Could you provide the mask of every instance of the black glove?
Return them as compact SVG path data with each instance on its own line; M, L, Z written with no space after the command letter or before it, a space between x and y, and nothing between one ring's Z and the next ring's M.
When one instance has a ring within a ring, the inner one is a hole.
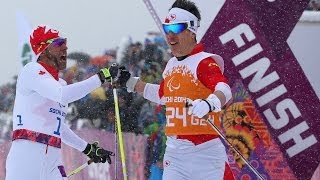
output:
M110 164L111 164L111 160L110 156L114 156L114 153L110 151L104 149L98 146L99 144L100 143L96 141L92 144L88 144L83 152L85 154L91 159L93 159L94 163L105 163L106 161Z
M116 83L118 87L122 87L120 88L126 87L126 83L129 79L131 77L131 73L127 70L126 69L124 66L122 66L119 68L120 74L117 80L117 83Z
M118 77L119 73L119 68L117 64L115 63L114 63L108 68L104 68L100 69L98 73L97 73L99 77L102 84L108 81L109 82L111 82Z

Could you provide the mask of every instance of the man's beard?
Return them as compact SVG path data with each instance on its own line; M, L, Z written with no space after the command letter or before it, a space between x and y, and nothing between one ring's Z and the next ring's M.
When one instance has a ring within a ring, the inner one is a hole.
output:
M54 62L54 63L59 70L61 70L62 66L61 68L61 64L59 64L58 59L59 58L49 52L47 54L47 58L53 62Z

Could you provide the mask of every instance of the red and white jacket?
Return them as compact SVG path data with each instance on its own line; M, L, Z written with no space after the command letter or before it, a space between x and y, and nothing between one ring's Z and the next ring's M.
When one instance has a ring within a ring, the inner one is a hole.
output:
M180 139L186 139L197 145L207 141L218 137L217 133L207 124L205 119L196 117L192 115L187 115L186 98L189 98L193 100L198 99L205 99L216 90L214 89L219 82L227 83L227 79L223 76L224 66L223 60L219 55L203 52L203 44L198 44L188 57L179 61L175 56L168 61L163 73L163 80L160 85L151 84L147 84L144 90L144 97L149 100L161 104L166 105L166 118L167 122L165 131L167 136L174 136ZM219 113L209 113L209 115L216 125L220 126Z

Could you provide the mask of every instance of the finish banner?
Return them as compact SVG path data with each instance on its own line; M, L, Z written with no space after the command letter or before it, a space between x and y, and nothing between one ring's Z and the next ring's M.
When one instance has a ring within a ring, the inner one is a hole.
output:
M202 18L199 29L204 31L198 33L206 51L220 55L225 59L225 74L233 91L234 100L223 112L223 129L228 138L266 179L311 179L320 162L319 144L320 136L320 101L286 41L310 0L218 0L216 1L194 1L198 6L201 12ZM166 15L173 1L160 2L155 0L143 0L159 26ZM237 178L256 179L256 177L239 157L233 156L230 150L230 163Z

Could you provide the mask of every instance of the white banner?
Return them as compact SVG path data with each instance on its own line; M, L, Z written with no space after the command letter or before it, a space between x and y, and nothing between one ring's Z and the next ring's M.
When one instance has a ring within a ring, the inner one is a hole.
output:
M29 38L32 31L32 27L30 23L27 20L25 16L22 12L18 11L17 10L16 17L17 26L18 34L18 53L19 61L21 62L21 66L23 66L29 62L31 62L33 58L35 58L34 52L33 54L29 41Z

